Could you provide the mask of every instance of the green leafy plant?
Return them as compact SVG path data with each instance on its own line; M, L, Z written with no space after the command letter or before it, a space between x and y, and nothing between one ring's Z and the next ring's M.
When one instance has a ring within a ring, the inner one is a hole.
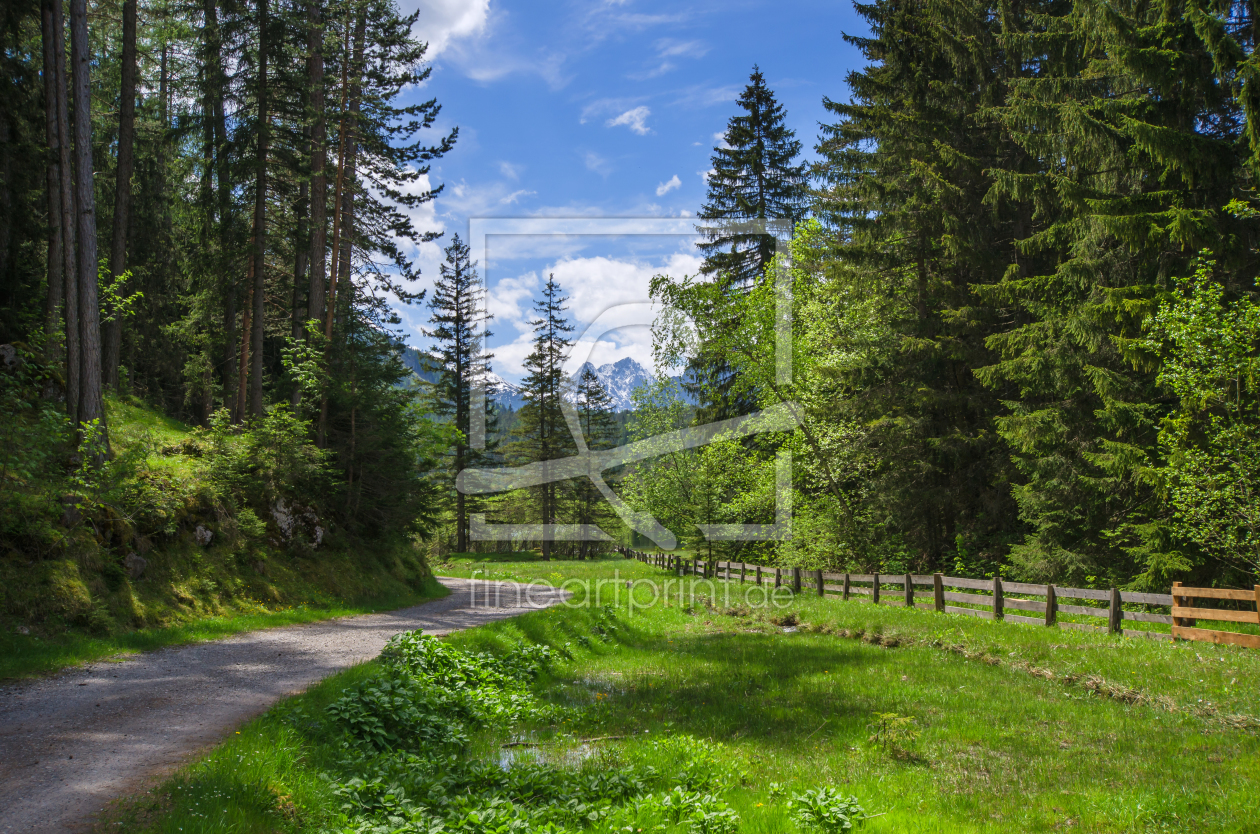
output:
M884 752L896 758L914 758L912 747L917 741L919 734L914 718L890 713L874 713L875 720L867 727L873 732L868 740L877 746Z
M684 826L692 834L732 834L738 829L739 817L724 801L711 794L685 791L682 787L677 786L660 799L659 806L669 820L678 825Z
M789 812L794 822L804 829L831 833L851 831L855 823L860 826L868 817L856 797L842 795L836 789L829 787L822 787L794 795L789 801Z

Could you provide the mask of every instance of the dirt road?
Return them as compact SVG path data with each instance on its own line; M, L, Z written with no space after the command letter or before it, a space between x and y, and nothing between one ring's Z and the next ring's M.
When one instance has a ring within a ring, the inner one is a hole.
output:
M451 595L417 606L392 612L247 633L225 640L166 649L118 662L102 662L66 671L50 678L0 687L0 833L55 834L85 830L110 799L137 791L173 770L282 698L301 691L330 674L375 657L393 634L419 628L441 635L559 603L566 595L547 587L442 578Z

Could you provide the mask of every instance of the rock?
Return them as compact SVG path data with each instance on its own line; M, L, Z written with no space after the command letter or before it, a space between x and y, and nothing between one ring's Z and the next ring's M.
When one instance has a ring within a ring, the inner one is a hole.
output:
M30 635L30 629L26 626L18 626L16 629L16 633L24 635Z
M199 524L194 531L194 537L196 541L200 546L205 547L209 545L213 539L214 535L213 531L203 525Z
M17 369L19 362L17 350L12 344L0 344L0 362L6 370L12 370Z
M271 515L286 543L293 540L298 533L305 533L313 547L318 547L322 542L325 532L324 528L320 525L318 516L312 508L295 502L291 504L283 498L279 498L272 504Z
M73 495L63 495L61 501L63 508L62 521L62 525L67 528L72 528L77 526L83 521L83 517L79 507L79 496Z
M146 559L134 553L128 553L124 560L124 566L127 571L128 575L131 579L138 579L143 575L148 563Z

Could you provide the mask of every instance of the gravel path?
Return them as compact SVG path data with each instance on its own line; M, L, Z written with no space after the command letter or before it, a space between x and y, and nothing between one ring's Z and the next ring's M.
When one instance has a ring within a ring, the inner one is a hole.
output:
M51 678L0 687L0 833L55 834L85 830L110 799L139 791L284 697L300 692L331 674L375 657L393 634L419 628L433 634L444 634L559 603L566 595L552 588L442 577L450 596L398 611L246 633L224 640L165 649L118 662L101 662L68 670Z

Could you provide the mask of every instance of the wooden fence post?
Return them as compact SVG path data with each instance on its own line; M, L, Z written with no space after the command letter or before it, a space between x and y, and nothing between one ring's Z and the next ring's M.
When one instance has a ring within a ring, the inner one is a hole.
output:
M756 565L755 578L756 584L760 587L762 584L762 568L760 565Z
M782 583L782 569L776 566L775 571L774 587L776 588L781 587Z
M1003 618L1004 614L1004 606L1003 591L1000 576L994 576L993 583L993 611L995 620Z
M873 574L872 593L872 602L877 605L879 602L880 586L879 574Z
M1047 585L1046 598L1045 625L1049 627L1057 625L1057 593L1054 585Z
M938 612L944 612L945 606L943 576L939 573L934 573L933 580L934 608Z
M842 595L843 601L848 601L850 597L850 575L847 571L844 575L843 584Z
M741 561L740 574L740 584L744 584L746 581L746 571L747 567L746 563Z
M1113 586L1110 591L1110 596L1108 616L1108 629L1111 634L1121 634L1123 631L1123 614L1121 605L1122 601L1120 594L1117 588Z
M792 588L794 594L799 594L802 589L802 569L799 567L793 567Z
M815 580L817 595L821 597L825 597L825 587L823 573L822 569L816 569L814 578ZM1260 586L1257 586L1258 598L1260 600Z
M911 575L908 571L904 578L904 603L906 608L915 608L914 593L914 588Z

